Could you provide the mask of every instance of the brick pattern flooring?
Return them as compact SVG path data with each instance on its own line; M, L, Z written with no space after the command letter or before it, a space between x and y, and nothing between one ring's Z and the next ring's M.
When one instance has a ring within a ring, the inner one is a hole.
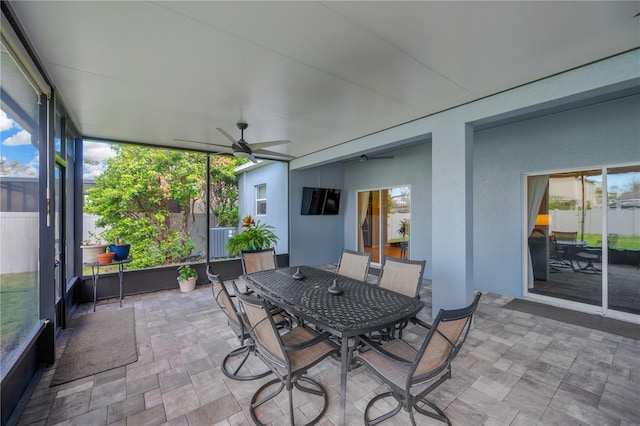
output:
M455 425L558 425L627 426L640 424L640 341L509 310L501 307L512 298L486 293L481 301L474 325L465 346L453 366L453 377L432 394L432 400L446 412ZM135 307L138 362L62 385L49 387L56 365L45 370L20 420L19 425L252 425L247 407L254 390L268 378L246 382L230 380L219 370L223 357L238 344L213 300L209 286L200 286L192 293L181 293L176 290L126 297L122 305ZM348 374L347 425L362 425L365 405L375 395L384 391L385 386L361 366ZM319 425L335 425L338 417L339 361L329 358L311 370L310 375L325 386L329 394L329 408ZM261 409L260 415L274 425L288 424L286 396L281 395ZM299 397L296 401L296 420L301 422L317 410L316 401ZM383 425L410 425L408 414L402 412ZM68 328L58 336L57 356L61 354L72 330ZM425 333L413 327L404 333L405 340L419 341ZM117 299L98 302L97 311L118 309ZM430 307L431 285L424 285L422 298ZM75 315L91 315L90 305L82 305ZM256 357L251 357L249 368L259 370L262 366ZM421 424L443 424L418 415ZM430 310L425 308L419 317L430 322Z

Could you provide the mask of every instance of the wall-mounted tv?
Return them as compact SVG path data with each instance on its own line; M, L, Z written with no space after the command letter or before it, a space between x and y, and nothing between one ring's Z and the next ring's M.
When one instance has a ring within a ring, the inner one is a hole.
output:
M301 213L303 215L336 215L339 213L340 193L341 189L303 187L303 191Z

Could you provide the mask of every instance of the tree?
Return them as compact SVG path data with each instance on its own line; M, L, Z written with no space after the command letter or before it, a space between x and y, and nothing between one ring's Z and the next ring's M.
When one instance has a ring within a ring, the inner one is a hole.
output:
M190 255L195 245L191 237L196 217L196 210L206 202L206 156L200 153L135 146L113 144L112 148L116 152L116 156L107 160L106 169L95 181L95 186L87 190L86 212L99 216L95 226L107 228L103 236L109 242L114 242L118 239L131 244L131 251L133 258L132 267L142 268L179 262ZM237 212L237 180L230 178L237 163L233 161L211 161L217 165L211 169L212 180L217 186L215 210L221 215L232 217L234 206ZM224 196L235 197L230 200Z
M235 227L239 220L238 201L238 179L235 173L235 168L248 161L245 159L240 159L232 157L212 156L210 163L210 211L214 218L212 226Z

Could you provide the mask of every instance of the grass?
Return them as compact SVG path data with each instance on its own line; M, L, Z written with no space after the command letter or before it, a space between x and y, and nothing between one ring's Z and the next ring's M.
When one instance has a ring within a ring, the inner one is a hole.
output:
M4 354L20 344L22 339L28 334L39 319L39 274L37 270L33 272L0 274L0 353Z
M618 250L629 250L640 251L640 235L619 235L614 245L609 244L611 248L614 248ZM587 245L594 247L602 247L602 234L584 234L583 241L587 242Z

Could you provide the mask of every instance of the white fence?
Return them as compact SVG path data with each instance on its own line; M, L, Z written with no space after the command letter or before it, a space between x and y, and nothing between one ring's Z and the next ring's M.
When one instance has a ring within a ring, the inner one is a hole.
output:
M2 244L0 244L0 273L16 273L36 271L39 269L39 213L35 212L0 212L0 235L2 239Z
M640 235L640 209L634 208L630 209L611 209L607 211L607 225L609 234L630 235ZM572 232L581 232L582 211L572 211L552 210L550 213L550 229L555 231ZM593 208L585 211L584 218L584 234L601 234L603 214L602 208Z

